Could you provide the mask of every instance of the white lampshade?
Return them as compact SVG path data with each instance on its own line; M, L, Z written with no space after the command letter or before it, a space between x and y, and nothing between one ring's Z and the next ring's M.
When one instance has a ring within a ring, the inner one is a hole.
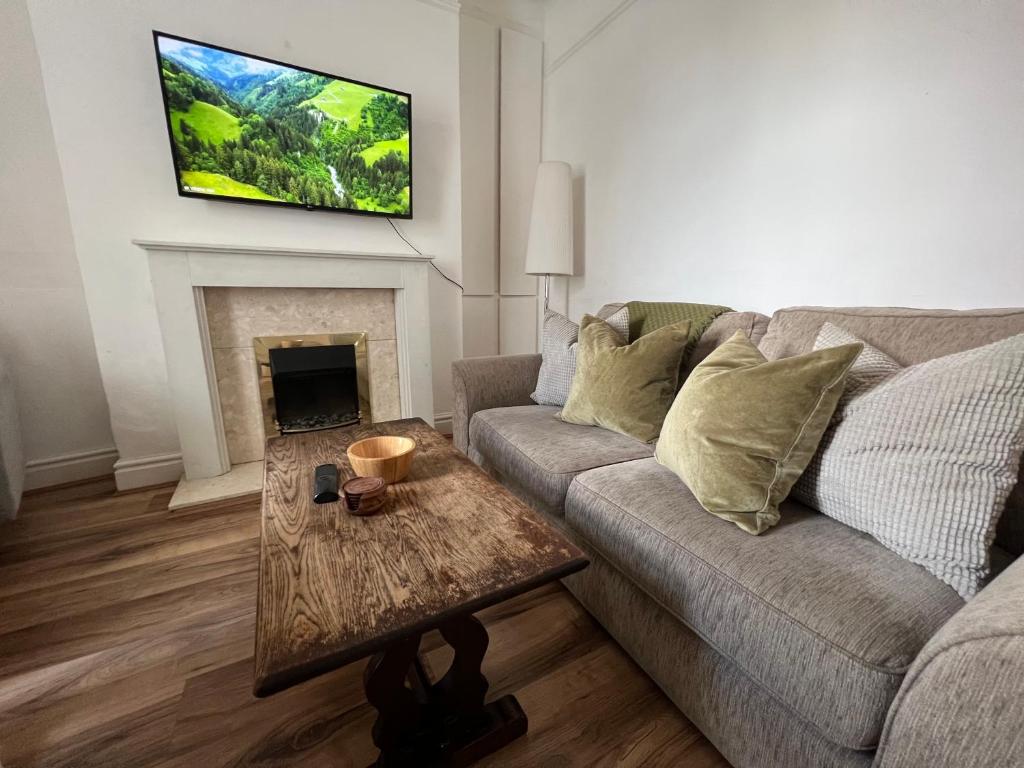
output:
M573 275L573 209L571 168L568 163L557 161L546 161L539 164L536 177L526 258L526 273L534 275Z

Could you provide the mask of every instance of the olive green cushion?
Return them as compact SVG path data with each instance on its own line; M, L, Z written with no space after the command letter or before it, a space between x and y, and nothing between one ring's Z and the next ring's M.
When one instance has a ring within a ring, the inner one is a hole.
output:
M778 522L778 508L813 456L843 392L846 376L864 345L850 344L769 362L740 330L694 368L668 413L656 451L657 461L677 473L706 510L756 535Z
M625 304L629 313L629 338L634 340L646 334L665 326L688 320L691 324L689 335L688 349L692 349L704 332L719 315L733 311L730 307L681 302L658 302L630 301Z
M587 314L580 324L576 371L568 398L560 414L562 420L569 423L600 426L649 443L657 438L676 391L681 359L689 337L690 321L672 324L648 334L629 344L608 323Z

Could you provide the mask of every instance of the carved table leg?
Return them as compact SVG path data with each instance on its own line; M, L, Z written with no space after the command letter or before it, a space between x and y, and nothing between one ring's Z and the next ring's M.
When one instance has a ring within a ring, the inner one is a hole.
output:
M364 673L364 687L367 699L378 711L378 716L373 726L372 735L374 743L381 751L377 765L413 765L415 758L415 744L408 738L418 730L422 712L414 692L405 686L406 678L416 657L420 641L419 635L399 641L372 657Z
M489 704L484 703L488 684L480 669L488 644L488 636L482 624L470 614L447 621L440 626L442 636L455 652L451 667L436 684L431 686L415 656L419 641L401 641L372 659L366 673L367 698L380 712L374 731L374 742L382 750L376 766L380 768L399 766L462 768L499 749L527 732L527 717L513 696L507 695ZM411 688L404 685L405 677L410 676Z
M459 768L466 766L497 750L527 732L528 718L513 695L507 695L489 704L483 704L489 684L480 669L489 641L486 630L478 619L468 614L441 624L440 631L443 638L454 649L454 658L448 672L430 689L435 715L442 717L442 727L453 746L444 765Z
M480 621L470 614L445 623L440 628L441 635L454 651L454 658L448 671L433 687L433 695L440 706L457 716L469 716L478 714L483 710L485 697L489 684L480 670L489 641L487 633Z

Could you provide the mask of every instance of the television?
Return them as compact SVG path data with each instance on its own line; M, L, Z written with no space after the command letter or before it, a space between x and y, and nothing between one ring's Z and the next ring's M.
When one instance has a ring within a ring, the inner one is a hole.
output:
M165 33L153 31L166 119L178 189L180 196L405 218L412 218L411 94L280 62Z

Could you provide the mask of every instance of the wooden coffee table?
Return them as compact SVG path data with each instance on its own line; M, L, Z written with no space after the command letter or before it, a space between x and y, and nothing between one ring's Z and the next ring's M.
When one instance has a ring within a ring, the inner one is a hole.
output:
M589 564L582 552L545 521L456 450L447 439L418 418L371 425L271 438L266 450L255 654L255 695L266 696L372 654L363 680L368 701L379 711L372 738L380 750L377 766L464 766L526 733L527 717L511 694L485 704L488 684L480 669L489 642L486 630L473 613L581 569ZM353 476L346 457L346 446L363 437L391 434L412 436L419 444L410 477L390 487L384 512L370 517L351 517L340 503L317 505L312 502L313 469L320 464L337 463L341 482ZM417 656L421 635L436 628L455 651L451 666L438 681L429 681Z

